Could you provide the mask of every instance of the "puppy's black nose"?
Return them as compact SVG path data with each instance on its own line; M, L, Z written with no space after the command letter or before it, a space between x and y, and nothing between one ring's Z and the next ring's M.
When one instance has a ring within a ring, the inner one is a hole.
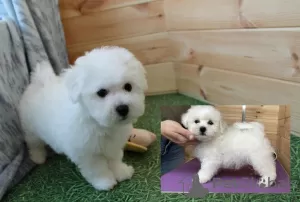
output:
M116 110L119 115L123 117L127 116L128 112L129 112L129 108L128 105L120 105L116 107Z
M200 127L200 132L202 133L206 132L206 127Z

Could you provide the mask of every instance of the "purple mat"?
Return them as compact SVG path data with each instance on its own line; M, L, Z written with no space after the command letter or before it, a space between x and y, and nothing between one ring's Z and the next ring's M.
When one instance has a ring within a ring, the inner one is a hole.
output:
M209 182L201 185L208 189L210 193L290 193L290 181L288 175L280 163L276 160L277 177L275 185L267 188L259 187L257 183L259 178L255 173L251 166L245 167L237 171L231 170L223 170L216 175L213 180ZM170 172L165 174L161 178L161 192L172 193L188 193L190 189L192 184L192 180L193 176L197 173L200 168L200 163L197 158L185 163L185 164Z

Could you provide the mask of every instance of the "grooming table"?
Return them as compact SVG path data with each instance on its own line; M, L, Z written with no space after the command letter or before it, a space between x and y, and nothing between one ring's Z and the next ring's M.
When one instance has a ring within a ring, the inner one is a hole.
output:
M276 183L274 186L266 188L261 187L257 184L259 177L255 172L251 166L245 167L237 171L233 170L223 170L218 173L211 181L201 185L211 193L290 193L290 181L288 175L280 163L276 161L277 176ZM194 159L167 173L161 177L161 192L166 193L188 193L192 186L192 182L193 176L197 173L200 168L200 163L198 159Z

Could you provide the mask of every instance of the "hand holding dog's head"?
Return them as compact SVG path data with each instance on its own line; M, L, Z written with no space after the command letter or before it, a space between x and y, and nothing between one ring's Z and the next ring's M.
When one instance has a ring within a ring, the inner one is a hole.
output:
M144 101L145 97L144 92L147 88L147 83L145 74L145 70L141 62L137 60L133 54L124 48L116 47L104 47L99 49L95 49L76 60L74 67L67 71L66 76L66 84L71 100L75 103L80 103L89 114L92 117L101 125L109 127L116 124L129 123L136 119L144 113Z
M224 121L223 121L220 113L217 109L212 106L204 105L201 105L197 106L192 106L186 113L182 115L182 123L188 130L194 134L196 139L201 140L203 140L214 137L216 135L224 132L226 125Z

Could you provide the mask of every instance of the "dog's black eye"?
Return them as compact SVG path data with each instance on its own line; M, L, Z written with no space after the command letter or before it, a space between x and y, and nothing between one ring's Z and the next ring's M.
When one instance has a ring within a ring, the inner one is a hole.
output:
M132 85L130 83L127 83L124 85L124 89L129 92L132 90Z
M108 93L109 92L105 89L100 89L97 93L98 96L102 98L104 98Z
M210 119L208 122L209 125L213 125L213 123Z
M198 119L194 121L196 124L200 122Z

